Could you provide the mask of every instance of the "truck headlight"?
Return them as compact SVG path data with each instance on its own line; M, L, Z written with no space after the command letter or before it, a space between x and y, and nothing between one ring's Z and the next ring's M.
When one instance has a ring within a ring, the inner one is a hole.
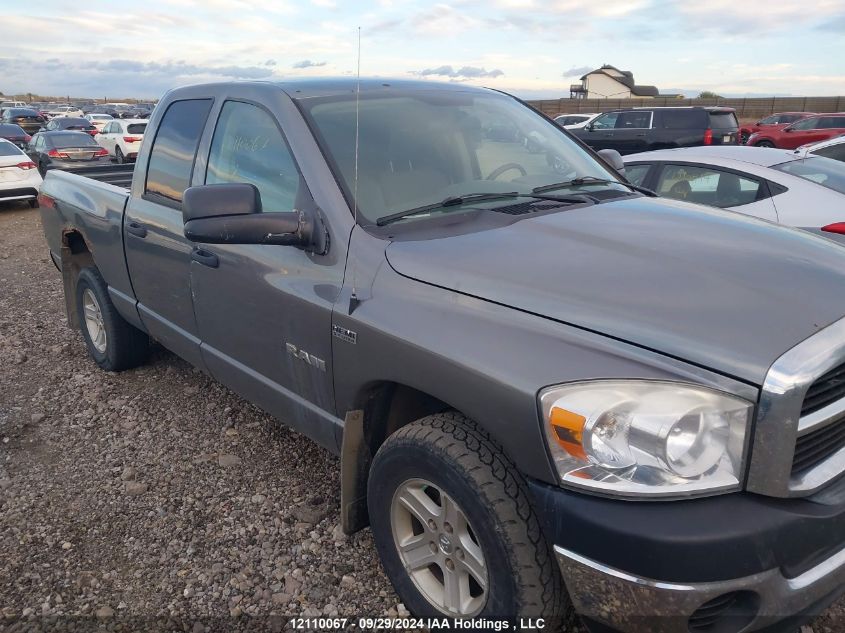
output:
M598 380L550 387L540 392L540 405L550 452L563 483L621 496L686 496L739 489L747 436L753 410L753 403L711 389L680 383L649 381Z

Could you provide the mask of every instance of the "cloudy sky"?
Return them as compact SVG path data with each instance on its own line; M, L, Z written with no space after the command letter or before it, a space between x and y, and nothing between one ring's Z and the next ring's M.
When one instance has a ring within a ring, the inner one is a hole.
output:
M299 76L352 74L355 70L357 26L362 28L362 74L399 77L416 76L448 81L462 81L508 90L526 98L563 96L583 72L607 63L633 71L637 83L653 84L665 92L713 90L725 95L845 95L845 0L448 0L439 3L416 0L144 0L138 3L113 0L40 0L27 4L27 12L5 13L0 20L0 90L8 94L28 91L58 95L154 98L175 85L222 79L274 79Z

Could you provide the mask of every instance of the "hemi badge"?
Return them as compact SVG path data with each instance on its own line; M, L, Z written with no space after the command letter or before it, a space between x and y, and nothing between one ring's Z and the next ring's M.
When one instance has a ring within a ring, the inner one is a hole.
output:
M344 341L352 344L356 344L357 340L357 333L351 330L342 327L337 325L332 325L332 335Z

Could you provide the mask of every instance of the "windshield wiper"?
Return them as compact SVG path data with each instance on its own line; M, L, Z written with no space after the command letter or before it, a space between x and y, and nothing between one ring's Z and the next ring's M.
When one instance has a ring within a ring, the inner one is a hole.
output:
M440 202L429 204L381 217L376 220L377 226L384 226L398 220L429 211L446 207L459 206L468 202L480 202L508 198L514 198L522 196L519 192L514 191L512 192L486 193L470 193L457 196L448 197Z
M656 193L649 189L624 181L604 179L591 176L584 176L561 182L532 188L532 193L540 193L568 187L576 187L584 185L597 184L620 184L650 197L657 197Z

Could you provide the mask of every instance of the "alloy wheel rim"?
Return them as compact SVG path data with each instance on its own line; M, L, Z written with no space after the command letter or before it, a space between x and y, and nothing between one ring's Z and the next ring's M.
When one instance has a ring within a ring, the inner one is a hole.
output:
M94 347L99 353L104 353L107 346L107 335L100 307L94 294L90 289L85 289L83 296L83 310L87 332Z
M394 541L401 561L413 583L429 603L443 613L451 616L472 617L478 614L486 604L489 585L489 575L484 555L475 533L462 509L445 491L425 479L411 479L402 483L395 492L391 504L391 525Z

